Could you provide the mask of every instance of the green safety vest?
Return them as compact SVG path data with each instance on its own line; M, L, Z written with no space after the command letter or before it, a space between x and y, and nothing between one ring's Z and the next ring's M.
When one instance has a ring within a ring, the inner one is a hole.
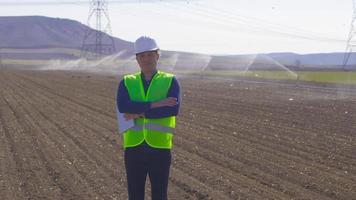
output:
M124 148L136 146L140 144L144 141L153 148L172 149L172 144L173 136L175 125L175 115L170 117L160 118L156 119L140 118L134 120L134 126L123 133ZM154 102L162 100L167 98L168 91L171 86L173 75L171 74L158 71L152 78L148 89L146 95L145 93L141 77L141 72L135 74L129 75L124 76L124 83L128 91L129 95L131 101L144 102Z

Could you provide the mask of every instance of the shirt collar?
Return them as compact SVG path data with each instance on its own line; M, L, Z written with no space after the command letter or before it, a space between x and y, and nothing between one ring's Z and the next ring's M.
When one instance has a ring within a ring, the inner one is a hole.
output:
M146 80L142 71L141 72L141 78L143 81L147 81ZM149 80L150 82L157 73L157 69L152 75L151 80Z

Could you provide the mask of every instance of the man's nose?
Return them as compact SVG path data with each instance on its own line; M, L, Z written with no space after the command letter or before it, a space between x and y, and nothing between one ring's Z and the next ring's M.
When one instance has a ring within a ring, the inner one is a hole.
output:
M152 61L151 60L151 58L147 56L146 56L142 59L146 62Z

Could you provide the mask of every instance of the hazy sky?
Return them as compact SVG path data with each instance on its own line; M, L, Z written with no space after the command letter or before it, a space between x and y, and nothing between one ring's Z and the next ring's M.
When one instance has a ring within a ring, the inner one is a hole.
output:
M352 0L190 0L183 1L175 0L133 0L109 1L109 13L111 22L112 34L117 37L129 41L133 41L141 35L149 35L155 38L163 50L176 50L214 54L237 54L279 52L309 53L322 52L341 52L345 49L352 16ZM6 16L39 15L73 19L86 24L89 10L89 3L75 4L46 4L41 2L67 2L63 0L23 0L17 2L30 2L26 4L6 5L9 1L0 0L0 15ZM79 2L74 0L68 2Z

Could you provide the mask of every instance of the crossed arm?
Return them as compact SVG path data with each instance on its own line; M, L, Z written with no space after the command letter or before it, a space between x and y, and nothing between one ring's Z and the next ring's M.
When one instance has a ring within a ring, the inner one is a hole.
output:
M150 109L158 108L167 106L168 107L172 107L177 105L178 103L178 99L174 97L169 97L167 98L157 102L151 102L150 105ZM137 113L139 114L133 113L125 113L124 116L126 120L134 119L142 117L146 116L145 115L145 113Z
M178 114L180 105L180 89L178 81L174 77L171 87L168 92L167 98L160 101L154 102L139 102L131 101L129 97L128 91L124 85L123 81L121 81L118 89L117 98L117 107L121 113L125 113L124 116L127 120L131 119L135 119L141 117L152 118L150 119L156 118L160 118L172 116L176 116Z

